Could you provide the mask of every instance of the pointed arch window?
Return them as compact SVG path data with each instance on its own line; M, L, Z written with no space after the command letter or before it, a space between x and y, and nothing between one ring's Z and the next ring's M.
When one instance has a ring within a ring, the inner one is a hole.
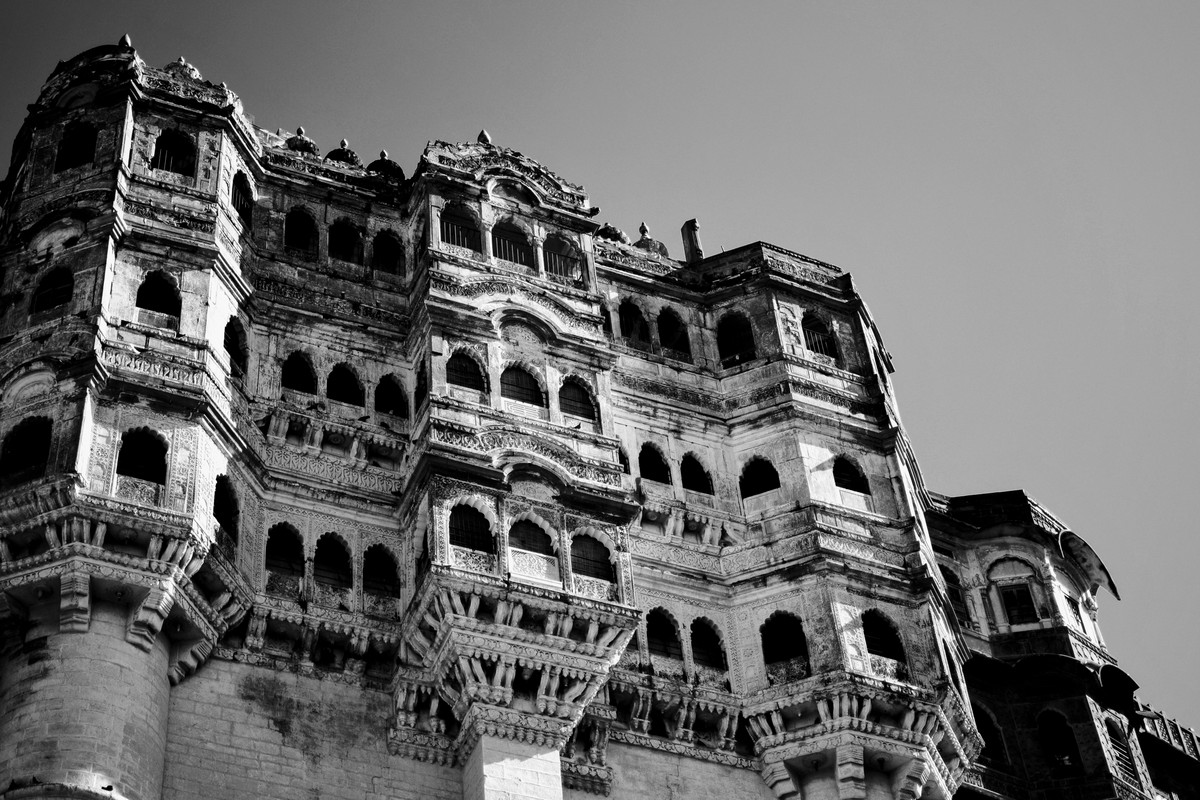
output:
M693 661L697 666L722 671L727 669L726 656L719 633L708 621L698 618L691 623L691 645Z
M1001 730L989 712L973 701L971 705L977 728L984 741L983 748L979 755L981 762L991 765L1007 765L1009 761L1005 741Z
M313 559L313 578L317 584L341 590L352 588L353 575L350 554L339 538L331 534L324 534L318 542Z
M445 208L440 216L440 229L441 241L446 244L464 248L477 253L482 251L481 238L476 222L473 217L461 208L452 206Z
M138 321L143 324L169 330L178 330L181 307L181 299L174 281L162 271L155 271L148 274L141 283L136 294L135 303L138 310Z
M305 573L305 563L302 539L297 531L286 523L278 523L268 531L265 553L266 588L267 594L294 599L299 596Z
M214 494L213 516L219 527L233 545L237 544L239 533L240 511L236 493L228 476L220 475L216 478ZM219 532L218 541L222 538Z
M403 246L396 234L389 230L383 230L378 232L374 238L372 246L372 268L379 272L396 275L402 275L404 271Z
M1045 710L1038 717L1038 741L1042 755L1053 776L1057 778L1077 777L1083 774L1082 762L1074 730L1063 715L1053 710Z
M674 622L667 613L660 609L653 609L647 616L647 642L650 655L679 660L683 660L683 653L678 630Z
M967 603L965 591L957 574L945 567L939 565L939 569L947 587L948 599L958 621L964 627L973 626L973 621Z
M905 651L896 627L884 614L871 608L862 614L861 620L867 652L870 658L871 672L885 677L901 679L905 678L906 660Z
M810 311L803 315L801 325L806 349L811 352L837 361L839 357L836 339L832 334L827 323Z
M363 264L363 238L359 227L349 220L345 219L338 219L329 227L328 252L331 258L359 265Z
M307 258L313 258L317 253L319 237L316 223L311 215L303 208L297 207L290 210L285 218L284 231L284 248L292 254Z
M451 545L489 554L495 554L496 550L495 540L491 530L491 524L486 516L476 509L466 505L456 505L451 512L449 520L449 532Z
M672 481L669 467L658 449L650 443L644 443L639 454L639 472L642 479L670 485Z
M619 305L618 314L621 335L626 344L637 349L647 351L651 349L649 328L639 307L631 301L625 300Z
M585 534L577 534L571 540L571 560L572 570L575 574L612 583L616 582L615 570L608 548L598 540Z
M560 408L563 414L596 422L598 416L589 391L576 379L568 378L562 382L559 393L559 400Z
M397 377L389 374L383 377L375 389L374 400L374 407L377 412L385 413L402 418L408 418L408 406L406 394Z
M844 456L838 456L835 460L833 466L833 475L835 484L839 491L840 505L858 510L870 512L874 511L869 482L865 475L852 460Z
M767 459L760 457L754 457L748 461L744 467L739 480L739 490L743 499L765 493L780 488L780 481L777 471Z
M231 205L247 231L251 229L254 203L255 205L253 190L248 178L243 172L239 171L235 176L231 184L230 201Z
M299 351L295 351L288 356L282 367L281 385L286 389L307 394L316 394L317 388L317 382L315 373L307 356Z
M145 428L125 432L122 438L116 468L117 496L126 499L150 505L158 505L161 501L167 475L167 444L156 434Z
M536 378L524 368L514 365L505 369L501 376L501 397L543 407L546 405L546 399Z
M186 177L194 177L196 169L196 147L193 137L178 130L170 129L162 132L157 138L151 166L156 170L169 172Z
M244 329L240 321L235 317L231 317L225 327L223 335L223 347L230 360L232 374L239 379L246 373L248 361L248 348Z
M561 283L578 286L584 284L583 263L572 246L560 236L552 235L546 239L543 249L543 255L546 273L551 279Z
M739 313L730 313L721 318L718 324L717 333L718 354L723 368L730 368L755 359L757 355L753 329L748 318Z
M658 317L658 328L662 354L667 357L688 363L692 363L692 354L688 332L686 327L677 313L669 308L663 308Z
M447 360L446 373L447 383L482 392L486 392L486 383L482 372L475 359L460 351L455 353Z
M712 481L710 476L698 459L690 453L684 456L681 462L680 469L682 486L686 490L710 495L714 494Z
M778 612L767 619L760 628L760 640L768 681L772 686L806 678L810 675L808 650L806 636L801 622L797 617L785 612Z
M509 530L509 545L525 551L550 556L554 555L554 550L551 538L539 525L527 519L516 522Z
M365 403L364 390L354 370L346 364L336 364L327 376L326 393L328 399L350 405L362 407Z
M368 548L363 557L363 590L365 594L383 598L392 598L399 597L401 587L397 562L389 549L384 544L375 544Z

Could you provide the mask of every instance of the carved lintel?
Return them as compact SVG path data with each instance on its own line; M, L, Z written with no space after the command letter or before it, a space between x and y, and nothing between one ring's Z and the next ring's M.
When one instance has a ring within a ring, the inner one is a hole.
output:
M789 771L783 763L778 761L764 764L762 770L763 779L779 800L788 800L799 797L799 792Z
M90 625L90 574L83 572L71 571L60 575L60 615L59 622L60 632L86 633Z
M836 777L839 789L839 798L844 798L848 800L865 800L866 796L864 757L863 747L859 744L853 743L847 743L838 745L836 752Z
M174 583L168 583L166 588L159 586L152 587L135 610L127 631L126 640L143 650L149 652L164 622L174 603Z

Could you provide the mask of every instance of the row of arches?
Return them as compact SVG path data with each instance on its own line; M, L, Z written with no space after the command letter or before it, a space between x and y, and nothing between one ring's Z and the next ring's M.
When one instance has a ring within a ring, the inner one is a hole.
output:
M297 529L287 523L278 523L268 530L264 559L264 566L269 574L289 579L276 583L299 590L299 581L307 578L303 539ZM353 589L355 572L349 549L341 537L332 532L323 534L317 542L312 561L311 579L317 585L340 591ZM360 572L363 593L382 598L394 598L400 596L401 584L397 558L385 544L377 543L364 550Z
M329 400L363 408L366 404L365 388L355 369L345 362L334 365L327 375L324 384L324 394ZM281 385L283 389L317 396L319 392L317 375L307 354L301 351L294 351L283 362L281 376ZM373 406L376 411L404 418L408 418L408 397L398 376L387 374L379 381L374 390Z
M292 253L307 258L313 258L317 255L320 237L317 222L304 207L293 207L286 216L284 223L284 248ZM362 228L347 218L339 218L329 226L327 236L327 253L330 258L363 266L365 259L364 233ZM399 275L403 273L404 255L403 245L398 235L387 229L377 232L372 241L371 254L371 268L380 272Z
M548 397L537 377L522 365L514 364L503 369L500 378L500 396L504 398L543 408L548 407ZM590 391L579 378L569 376L562 381L558 391L559 407L564 414L593 422L599 422L599 411ZM488 383L480 363L462 349L453 353L446 363L446 380L449 385L457 386L487 395L489 391Z
M453 546L491 555L498 555L498 546L492 523L484 513L466 503L459 503L451 509L448 521L449 542ZM610 550L596 538L585 533L571 535L570 562L572 574L613 583L618 580ZM511 526L508 533L508 546L524 551L557 558L556 536L550 528L530 519L520 519Z
M531 234L512 217L486 228L463 204L454 203L443 209L440 216L440 236L443 243L466 249L476 253L484 254L485 231L491 255L494 259L534 271L538 269L536 251ZM551 234L541 243L542 270L546 276L561 283L582 287L586 285L584 261L576 246L565 237L557 234Z

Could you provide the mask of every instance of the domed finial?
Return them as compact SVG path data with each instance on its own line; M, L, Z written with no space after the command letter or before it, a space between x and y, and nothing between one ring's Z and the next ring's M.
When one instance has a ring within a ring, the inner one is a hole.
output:
M387 160L389 157L388 151L385 149L380 151L379 158L382 160Z
M126 32L121 38L118 43L118 46L129 48L132 48L131 37Z
M177 58L177 63L182 65L187 63L184 57L182 55Z
M340 140L339 146L342 148L348 148L348 140L344 138Z
M486 130L487 129L482 129L479 134L477 138L478 143L488 144L492 144L492 139L490 135Z
M639 227L639 231L642 237L644 238L648 237L649 230L644 220Z
M296 135L299 136L304 136L305 134L305 129L301 126L296 129Z

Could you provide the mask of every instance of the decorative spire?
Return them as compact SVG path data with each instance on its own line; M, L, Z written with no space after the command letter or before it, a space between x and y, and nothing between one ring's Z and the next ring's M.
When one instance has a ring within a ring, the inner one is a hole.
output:
M479 134L477 138L477 143L488 144L492 144L492 139L490 135L486 130L487 129L482 129Z
M128 33L125 33L118 42L118 46L128 48L132 48L131 39Z

